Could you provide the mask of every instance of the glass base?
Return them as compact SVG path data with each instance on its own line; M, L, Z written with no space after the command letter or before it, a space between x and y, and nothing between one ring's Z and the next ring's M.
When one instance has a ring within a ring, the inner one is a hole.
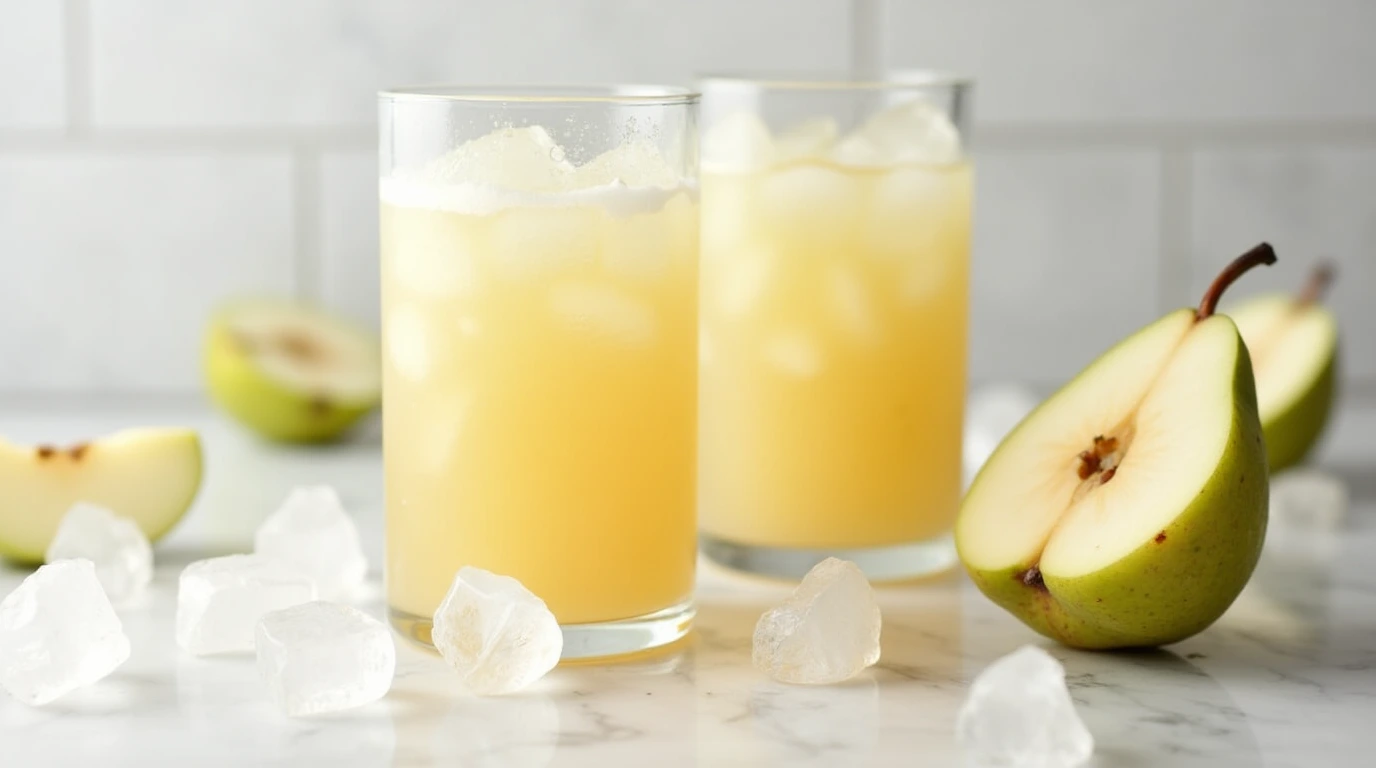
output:
M581 660L624 656L670 644L685 636L690 631L696 608L690 600L646 615L606 622L561 625L564 640L561 660ZM388 612L391 625L403 638L434 650L431 634L433 621L429 616L423 617L389 607Z
M953 535L949 533L918 542L869 548L790 548L740 544L702 533L700 537L700 548L703 554L713 561L729 568L764 576L794 580L801 579L815 565L828 557L834 557L855 562L871 581L894 581L912 579L935 574L948 569L957 561Z

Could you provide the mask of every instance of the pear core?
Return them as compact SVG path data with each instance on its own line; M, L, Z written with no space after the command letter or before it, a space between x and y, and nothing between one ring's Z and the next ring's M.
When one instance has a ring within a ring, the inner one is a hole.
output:
M1038 410L999 450L1005 453L1037 459L1016 467L1004 465L998 485L974 483L965 506L972 514L962 521L965 528L1002 527L998 535L963 537L962 554L972 566L995 568L1021 563L1023 583L1036 585L1044 572L1071 577L1095 571L1124 557L1167 526L1208 480L1226 447L1232 413L1232 377L1199 375L1201 368L1232 371L1236 332L1225 317L1196 322L1192 312L1183 309L1164 318L1134 337L1137 343L1118 346Z

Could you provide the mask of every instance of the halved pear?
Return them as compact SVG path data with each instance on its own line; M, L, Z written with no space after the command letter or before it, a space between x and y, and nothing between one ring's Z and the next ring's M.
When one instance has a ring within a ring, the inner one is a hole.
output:
M96 504L135 521L152 541L166 534L188 511L196 495L202 477L202 452L198 436L194 430L174 428L147 428L122 431L84 443L59 448L50 445L22 446L0 440L0 555L27 563L41 563L60 522L72 505L79 501Z
M1247 300L1229 312L1247 345L1253 362L1259 409L1270 468L1273 473L1301 462L1317 442L1327 423L1335 397L1339 343L1336 317L1318 301L1332 278L1332 266L1321 263L1300 295L1268 294Z
M212 399L238 420L268 438L292 442L319 442L336 438L379 403L381 386L380 345L375 335L347 321L318 309L287 301L259 300L230 303L213 317L206 336L204 359L207 382Z
M1094 649L1164 645L1189 637L1213 623L1242 591L1260 555L1267 519L1268 477L1249 353L1231 319L1213 314L1219 294L1243 271L1276 258L1264 243L1231 264L1211 286L1198 310L1177 310L1141 330L1107 352L1036 409L1001 443L976 477L963 502L955 531L960 558L980 590L1037 631L1071 646Z

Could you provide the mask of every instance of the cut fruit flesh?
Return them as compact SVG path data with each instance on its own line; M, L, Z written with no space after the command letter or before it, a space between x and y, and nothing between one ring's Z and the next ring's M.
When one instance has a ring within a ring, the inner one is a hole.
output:
M1251 354L1256 382L1259 413L1263 423L1289 409L1313 388L1336 351L1338 332L1334 317L1321 306L1300 304L1292 296L1272 295L1249 300L1231 314Z
M291 442L319 442L338 438L379 403L381 384L381 350L376 337L366 330L319 310L289 302L260 300L234 303L216 314L208 330L204 354L206 379L212 399L226 411L264 437Z
M1109 351L1082 374L1036 409L999 446L972 483L957 530L963 560L972 567L988 569L1035 563L1054 527L1064 515L1082 481L1078 474L1080 452L1092 446L1094 436L1109 435L1124 423L1193 323L1193 314L1184 310L1168 315ZM996 469L1000 476L997 483L980 482Z
M135 521L151 540L164 535L183 516L194 499L201 480L202 456L198 437L193 430L149 428L123 431L86 443L60 448L45 445L23 446L0 440L0 554L28 562L41 562L63 516L78 500L98 505Z
M1099 570L1129 555L1186 509L1217 467L1230 435L1236 332L1226 317L1196 322L1194 312L1183 310L1166 316L1108 352L1081 375L1036 410L1001 445L972 485L957 532L962 558L971 569L1038 568L1041 577L1071 578ZM1081 452L1092 451L1098 436L1109 449L1097 466L1088 465ZM982 475L998 473L997 483L980 483Z
M225 314L225 329L242 353L255 360L264 375L289 389L308 395L320 395L347 402L374 399L381 387L380 359L376 342L369 334L328 315L295 305L271 302L254 302L231 307Z
M1217 317L1199 322L1182 340L1134 413L1129 416L1134 432L1111 481L1097 486L1065 512L1042 553L1040 568L1047 577L1071 578L1094 572L1128 555L1165 528L1189 506L1219 466L1230 437L1233 414L1233 373L1237 356L1236 332L1228 319Z

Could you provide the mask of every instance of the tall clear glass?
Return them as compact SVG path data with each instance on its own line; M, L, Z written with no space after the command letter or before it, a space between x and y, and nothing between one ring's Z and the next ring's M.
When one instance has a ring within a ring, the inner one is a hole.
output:
M380 94L381 254L384 354L384 449L387 533L387 597L392 623L405 636L429 644L432 616L461 566L474 566L516 578L547 603L565 631L564 658L619 655L671 642L687 632L693 615L698 311L697 95L682 88L620 86L584 88L419 88Z
M796 81L714 77L702 80L704 125L702 191L700 510L703 552L729 567L793 578L831 554L857 562L872 579L900 579L945 569L955 561L951 533L961 491L961 432L966 373L972 174L965 141L971 83L958 78L913 72L874 82L831 80Z

